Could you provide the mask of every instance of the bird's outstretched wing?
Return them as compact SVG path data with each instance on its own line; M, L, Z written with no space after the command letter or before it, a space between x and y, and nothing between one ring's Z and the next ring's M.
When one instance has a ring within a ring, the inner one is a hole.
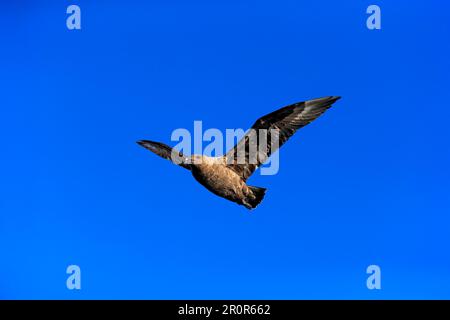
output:
M191 168L187 160L188 160L183 154L183 153L164 144L159 142L155 142L147 140L141 140L137 142L138 144L163 158L167 159L172 162L185 168L190 170Z
M326 111L336 101L341 98L337 96L331 96L297 103L284 107L260 118L254 123L252 127L233 149L232 149L225 155L228 167L240 175L244 181L262 164L298 130L313 121Z

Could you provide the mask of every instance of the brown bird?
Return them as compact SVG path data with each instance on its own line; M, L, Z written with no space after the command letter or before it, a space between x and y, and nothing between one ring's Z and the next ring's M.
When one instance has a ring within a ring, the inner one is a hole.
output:
M162 143L145 140L138 141L137 143L160 156L173 162L191 171L194 178L210 191L219 196L244 206L249 209L254 209L261 202L267 189L247 185L246 181L258 167L262 164L298 130L316 119L341 97L331 96L297 103L282 108L258 119L238 144L225 155L218 157L210 157L199 155L185 156L180 152ZM267 135L257 134L262 131Z

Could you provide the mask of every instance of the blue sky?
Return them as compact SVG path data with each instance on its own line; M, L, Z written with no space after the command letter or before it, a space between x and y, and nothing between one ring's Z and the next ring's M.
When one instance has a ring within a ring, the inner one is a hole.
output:
M256 1L135 1L20 1L0 4L0 81L2 166L0 184L0 299L63 299L341 299L450 298L450 152L449 143L450 5L445 1ZM170 164L136 145L135 140L148 139L172 144L169 137L175 128L193 128L193 120L202 120L204 128L248 128L258 117L290 103L327 95L339 95L343 98L320 119L298 132L280 151L280 172L273 176L252 175L249 184L269 189L260 207L250 213L244 208L213 195L193 180L188 171ZM82 13L82 30L69 31L66 27L66 7L78 3ZM378 3L382 12L382 29L373 31L366 29L366 7ZM366 267L373 264L381 266L382 290L366 289ZM66 267L72 264L80 265L82 290L66 289Z

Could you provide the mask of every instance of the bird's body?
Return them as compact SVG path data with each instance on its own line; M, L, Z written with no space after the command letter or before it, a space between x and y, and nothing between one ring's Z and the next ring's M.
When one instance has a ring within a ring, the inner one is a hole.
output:
M249 209L253 209L261 202L264 197L266 189L247 185L246 181L253 172L300 128L306 125L315 119L328 109L339 97L326 97L302 102L287 106L258 119L249 131L236 146L225 155L220 157L211 157L199 155L185 156L180 152L162 143L145 140L138 141L139 144L162 157L167 159L191 171L194 178L211 192L219 196L244 206ZM267 135L266 139L276 139L279 143L273 144L267 142L263 143L257 131L266 130ZM263 147L261 151L258 147L258 153L251 154L253 144ZM244 157L240 157L238 150L245 150Z
M252 204L257 197L257 196L251 188L256 188L247 186L244 180L233 170L226 164L226 157L215 157L199 156L195 155L194 159L191 170L194 178L201 184L214 194L252 209ZM198 162L197 164L193 163Z

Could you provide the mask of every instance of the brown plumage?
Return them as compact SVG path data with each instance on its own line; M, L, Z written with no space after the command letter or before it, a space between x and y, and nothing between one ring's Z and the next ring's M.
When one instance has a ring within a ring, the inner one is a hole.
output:
M326 111L336 101L341 97L331 96L297 103L287 106L262 117L255 122L252 127L236 146L225 155L220 157L210 157L199 155L185 156L180 152L164 144L145 140L138 141L138 144L162 157L171 161L191 171L194 178L214 194L244 206L249 209L255 208L263 199L266 189L247 185L246 181L258 167L262 164L299 129L313 121ZM267 140L263 142L258 134L259 130L267 130ZM250 152L250 150L257 150L254 145L266 147L258 152ZM274 140L278 141L278 145L269 143Z

